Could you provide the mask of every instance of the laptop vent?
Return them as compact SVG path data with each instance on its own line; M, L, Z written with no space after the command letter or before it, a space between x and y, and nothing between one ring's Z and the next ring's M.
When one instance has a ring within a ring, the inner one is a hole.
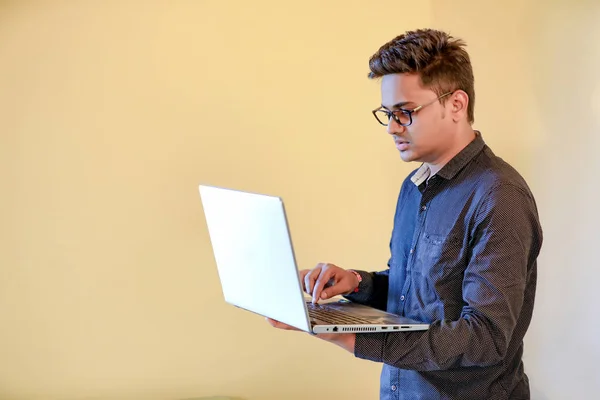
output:
M359 328L344 328L340 329L344 332L346 331L359 332L372 331L376 331L376 327L361 327Z

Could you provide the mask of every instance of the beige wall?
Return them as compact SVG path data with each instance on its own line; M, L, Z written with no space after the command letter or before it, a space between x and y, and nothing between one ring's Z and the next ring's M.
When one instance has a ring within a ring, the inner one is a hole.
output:
M533 323L525 340L525 365L532 384L532 399L594 399L600 391L596 362L600 357L600 323L598 319L598 283L600 279L597 241L600 218L597 178L600 167L597 150L600 146L600 2L593 0L576 0L482 2L474 0L445 1L432 0L432 25L456 33L467 40L474 61L477 93L476 124L497 153L517 167L528 180L537 198L545 234L545 241L539 264L539 282Z
M379 102L377 83L366 80L367 60L379 45L406 29L427 26L441 27L467 40L475 68L477 97L476 126L495 151L522 171L537 196L546 238L540 262L540 283L533 325L526 339L526 365L536 399L586 398L599 391L595 361L600 355L600 326L596 318L598 197L594 185L600 165L595 153L600 141L600 53L599 6L593 1L504 1L500 5L472 0L434 0L413 5L384 1L377 7L361 2L306 2L289 6L276 1L126 2L0 2L0 399L178 399L221 393L253 400L306 399L311 392L330 399L376 399L380 366L361 360L305 335L271 330L262 319L223 304L196 185L203 182L281 195L286 199L298 260L303 268L325 259L348 268L381 269L386 261L392 213L399 184L409 169L368 112ZM245 335L231 331L233 318L249 327ZM218 333L206 329L209 322L222 328Z
M366 78L368 57L382 44L404 30L429 24L429 2L402 6L402 14L382 24L382 10L398 9L396 2L382 1L377 7L361 1L248 2L238 1L115 2L0 2L0 399L177 399L218 394L233 395L253 400L305 399L310 392L329 399L376 399L380 366L361 360L306 335L271 330L264 320L223 303L196 187L202 182L282 195L286 201L299 262L303 268L325 260L350 268L382 269L386 263L392 215L399 183L412 167L401 162L392 143L369 113L379 102L378 84ZM234 319L247 327L245 334L234 330Z

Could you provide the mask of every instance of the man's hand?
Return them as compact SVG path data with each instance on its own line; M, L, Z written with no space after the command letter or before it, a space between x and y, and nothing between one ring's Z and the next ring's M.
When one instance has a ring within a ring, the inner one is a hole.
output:
M344 334L316 334L315 336L323 340L333 343L354 354L355 342L356 337L354 333L346 333ZM266 318L267 322L274 327L280 329L287 330L302 331L299 329L291 326L281 322L268 318Z
M327 299L339 295L352 293L359 283L358 279L353 272L346 270L332 264L320 263L311 270L304 270L300 271L300 279L303 289L307 294L312 295L312 301L315 303L322 299ZM335 344L354 354L356 336L354 333L340 334L317 334L315 336L321 339ZM278 329L300 331L301 330L281 322L266 317L269 324Z
M327 299L339 295L352 293L357 288L359 283L358 279L354 273L329 263L319 263L316 267L311 270L304 270L300 271L300 279L304 290L307 294L312 295L312 299L313 303L317 303L320 299Z

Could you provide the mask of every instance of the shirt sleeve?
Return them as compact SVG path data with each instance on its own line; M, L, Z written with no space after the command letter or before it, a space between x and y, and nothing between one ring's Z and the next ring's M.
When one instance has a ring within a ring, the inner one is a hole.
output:
M385 311L387 307L387 302L389 278L389 268L383 271L370 272L354 270L361 275L362 280L359 284L357 292L343 296L347 299L357 303L367 305Z
M474 218L471 239L469 262L465 270L462 288L464 305L459 320L440 320L432 322L429 329L425 331L356 335L355 355L360 358L381 362L403 369L424 370L439 370L460 367L493 365L502 360L505 356L523 304L527 284L536 268L536 259L541 246L542 234L534 201L531 195L522 188L507 183L491 189L479 206Z

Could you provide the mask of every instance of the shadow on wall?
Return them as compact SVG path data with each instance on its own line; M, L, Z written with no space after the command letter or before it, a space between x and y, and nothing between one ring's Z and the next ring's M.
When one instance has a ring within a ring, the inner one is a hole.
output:
M589 316L598 314L591 295L597 292L597 282L599 278L596 247L599 216L596 191L597 172L600 168L598 157L600 122L600 49L597 45L600 39L600 4L593 1L560 1L544 2L527 20L535 25L532 36L524 39L530 51L528 64L533 72L530 90L535 94L533 108L525 111L523 118L537 118L542 135L540 142L532 155L534 161L533 174L544 234L544 243L538 269L538 289L535 314L526 341L525 366L532 383L532 399L585 398L599 389L594 362L600 355L600 344L596 338L600 333L600 321ZM556 321L578 322L584 321L585 329L557 327Z

